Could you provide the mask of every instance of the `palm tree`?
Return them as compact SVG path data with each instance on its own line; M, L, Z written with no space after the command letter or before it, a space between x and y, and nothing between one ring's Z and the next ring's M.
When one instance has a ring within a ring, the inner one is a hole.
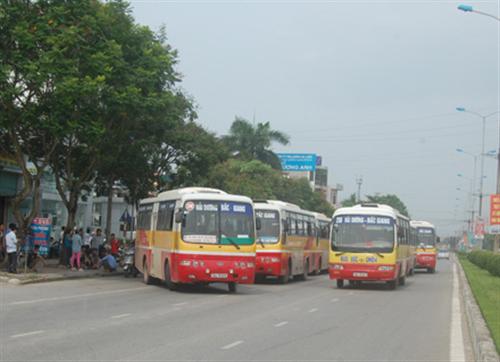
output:
M247 159L256 159L268 164L277 169L281 169L281 162L275 153L270 149L273 142L277 142L286 146L289 142L289 137L280 131L272 130L269 122L259 123L254 125L244 118L236 117L231 126L229 135L224 137L224 140L230 150L240 158Z

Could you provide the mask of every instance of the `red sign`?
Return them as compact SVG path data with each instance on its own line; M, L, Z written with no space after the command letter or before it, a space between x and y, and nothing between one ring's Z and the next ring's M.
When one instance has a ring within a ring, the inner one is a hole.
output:
M490 195L490 225L500 225L500 195L498 194L494 194Z

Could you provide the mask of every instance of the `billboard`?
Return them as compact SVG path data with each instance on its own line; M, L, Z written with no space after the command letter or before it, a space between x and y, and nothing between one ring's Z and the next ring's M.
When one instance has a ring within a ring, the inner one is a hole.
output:
M310 171L314 172L316 169L316 164L317 158L316 154L309 154L287 153L278 153L277 155L281 161L282 171Z
M41 255L48 255L50 246L51 220L48 218L42 218L38 217L33 219L31 226L31 239L32 245L30 246L38 245L40 246L39 253Z
M500 195L498 194L494 194L490 195L490 225L500 225Z

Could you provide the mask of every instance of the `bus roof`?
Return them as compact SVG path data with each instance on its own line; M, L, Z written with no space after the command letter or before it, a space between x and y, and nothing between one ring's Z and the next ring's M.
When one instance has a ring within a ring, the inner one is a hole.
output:
M151 203L164 201L169 200L190 199L194 199L201 200L199 199L212 200L225 200L238 201L243 202L252 203L251 199L245 196L229 194L221 190L216 189L212 188L194 187L186 187L188 188L183 188L166 191L159 194L158 196L141 200L140 204L147 204Z
M400 214L398 210L388 205L383 204L369 203L364 203L362 204L358 204L351 207L344 207L339 209L335 211L333 217L340 215L372 215L389 216L394 218L399 217L409 220L406 216Z
M322 221L329 222L332 220L329 218L325 215L321 213L316 212L312 212L312 213L316 219Z
M425 221L423 221L411 220L410 223L411 226L416 228L421 227L425 227L435 229L435 227L432 223Z
M292 211L313 216L314 216L312 212L302 209L297 205L278 200L260 200L254 203L256 210L273 210L280 211L284 210L288 211Z

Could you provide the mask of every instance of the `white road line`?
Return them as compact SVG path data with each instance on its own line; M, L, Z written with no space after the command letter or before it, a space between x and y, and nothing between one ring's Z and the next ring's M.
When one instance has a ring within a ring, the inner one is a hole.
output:
M56 301L90 297L102 295L116 294L121 293L132 291L136 291L141 290L148 289L151 287L140 287L136 288L121 289L92 293L80 294L68 296L59 297L45 298L37 299L12 302L6 305L19 305L36 304L44 302Z
M339 301L339 298L335 298L331 299L331 302L334 303Z
M113 319L118 319L130 316L132 314L130 313L127 313L123 314L117 315L110 317Z
M35 331L24 333L13 335L9 337L13 338L17 338L29 336L36 335L40 334L44 332L43 330L39 330Z
M274 324L274 327L281 327L289 323L287 322L289 321L283 321L281 322L280 322L276 324Z
M465 361L464 341L463 336L461 318L461 306L459 296L459 284L457 274L457 267L455 263L453 266L453 281L452 292L451 313L450 336L450 361Z
M176 307L182 306L188 304L188 302L179 302L181 303L176 303L172 305Z
M313 308L309 310L308 313L313 313L318 311L318 308Z
M243 341L241 340L239 340L225 346L221 347L222 350L227 350L235 347L243 343Z

